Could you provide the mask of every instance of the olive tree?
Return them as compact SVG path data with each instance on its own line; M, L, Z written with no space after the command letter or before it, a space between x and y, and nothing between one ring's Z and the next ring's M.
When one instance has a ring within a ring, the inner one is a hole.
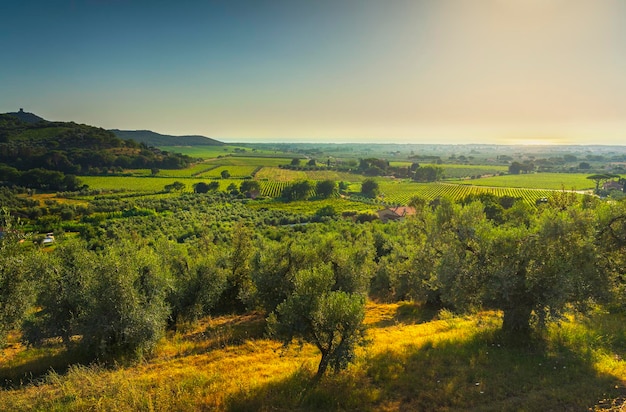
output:
M154 251L146 247L138 248L126 242L118 246L110 247L94 259L93 266L97 277L90 291L88 309L81 321L82 344L89 354L104 360L111 358L135 358L149 354L164 333L170 310L165 300L168 287L168 283L160 261Z
M2 231L0 238L0 347L4 344L7 334L13 329L19 326L24 318L27 311L32 305L35 294L35 285L32 261L32 253L25 252L19 242L20 236L16 230L13 219L4 208L0 213L0 227Z
M576 206L562 211L546 210L532 218L530 225L496 225L485 217L481 207L469 205L455 208L452 229L454 236L441 258L437 270L443 300L460 308L479 306L495 308L504 311L503 330L506 334L523 337L530 333L533 318L539 327L550 319L557 319L570 304L583 311L592 299L605 299L608 281L605 271L600 270L598 263L599 255L594 238L595 228L593 212Z
M60 337L66 346L70 346L72 336L80 334L83 317L89 309L89 292L93 284L95 276L93 269L95 253L88 251L84 242L74 241L69 241L58 247L52 252L40 255L38 264L41 287L38 294L37 301L40 310L32 315L24 325L24 339L31 344L40 344L45 338Z
M335 283L333 271L327 263L312 268L298 271L295 276L293 293L272 312L268 319L268 327L271 334L281 339L286 346L294 339L312 343L320 350L321 357L317 372L317 379L325 373L329 366L337 371L343 368L353 359L355 347L363 341L363 321L365 313L365 297L358 293L350 293L332 289Z

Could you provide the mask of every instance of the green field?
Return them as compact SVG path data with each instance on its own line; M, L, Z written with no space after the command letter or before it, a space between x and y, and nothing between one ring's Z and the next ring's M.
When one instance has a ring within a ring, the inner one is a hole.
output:
M221 173L225 171L229 173L232 178L239 178L248 177L252 176L255 171L258 167L254 166L237 166L229 165L227 166L219 166L211 169L205 172L198 174L198 177L207 178L221 178Z
M477 186L506 187L525 188L546 189L561 190L559 189L572 190L588 190L594 188L594 182L587 178L589 174L542 173L541 173L535 173L531 174L507 175L476 179L462 183Z
M206 182L210 179L202 178L185 178L163 177L106 176L84 176L79 178L92 189L111 190L121 190L133 192L155 192L164 190L165 186L177 181L184 183L186 187L184 191L191 192L194 184L200 182ZM225 190L230 183L235 183L238 187L242 179L219 179L220 190Z
M184 154L193 157L206 159L215 158L229 154L233 154L242 155L246 154L253 155L261 155L278 156L282 154L272 151L261 150L245 148L234 145L225 145L221 146L164 146L158 147L162 150L170 152L174 152Z
M272 157L260 157L238 156L224 156L226 157L217 158L208 160L207 163L210 163L222 165L249 166L276 166L289 164L291 162L291 158Z

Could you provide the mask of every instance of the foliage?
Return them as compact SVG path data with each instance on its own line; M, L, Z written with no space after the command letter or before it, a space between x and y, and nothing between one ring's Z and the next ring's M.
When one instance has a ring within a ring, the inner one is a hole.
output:
M337 185L335 181L331 180L324 180L316 182L316 192L319 197L324 198L328 198L332 196L337 190Z
M303 181L295 182L286 186L281 193L281 197L289 201L305 200L309 198L314 187L309 180L305 180Z
M226 277L225 258L213 243L203 242L199 245L179 244L163 239L159 239L155 246L155 251L162 258L162 263L168 272L171 284L166 297L166 301L171 309L170 324L175 326L187 322L194 322L203 317L214 313L219 300L226 286Z
M0 163L4 163L21 171L27 171L39 168L71 175L82 174L95 174L115 168L147 168L174 169L188 166L191 160L188 156L166 152L129 140L121 140L111 132L103 129L74 123L48 122L29 123L18 120L13 122L0 121L0 133L4 138L0 145ZM8 115L0 115L3 120Z
M341 290L333 290L334 282L333 273L329 265L319 265L311 269L306 269L296 272L294 282L294 291L285 301L280 304L268 319L268 327L272 335L280 338L287 345L296 337L315 344L321 353L321 358L316 376L321 377L329 366L337 371L346 367L349 362L353 360L355 346L362 341L363 334L362 325L364 317L364 297L359 294L345 292Z
M91 354L106 361L109 357L140 357L151 353L159 339L163 336L169 309L165 302L168 285L163 269L156 254L147 248L136 248L129 244L122 245L109 248L99 255L94 268L98 275L90 294L90 306L84 317L82 346Z
M27 311L33 303L35 292L33 283L36 275L32 262L32 253L25 252L19 243L20 235L13 219L9 214L7 210L3 208L0 213L0 348L4 345L7 334L14 328L20 325L25 316Z
M373 198L377 196L379 192L379 186L377 182L373 179L367 179L362 182L361 189L361 194L366 197Z
M461 207L442 200L431 212L423 200L414 204L421 207L413 223L413 240L403 252L408 259L394 253L385 261L389 279L393 280L394 271L407 274L400 279L413 279L407 289L415 298L423 292L425 297L434 292L436 298L458 310L466 310L485 306L504 310L503 330L513 336L523 336L529 334L532 318L536 319L539 327L548 320L557 318L569 304L575 304L578 309L584 310L591 299L605 300L609 282L606 272L599 270L600 255L594 240L594 224L593 211L583 209L577 204L563 210L545 209L539 214L518 215L524 209L514 208L515 213L503 216L504 221L488 220L482 203L474 202Z
M252 180L244 180L241 184L239 188L239 191L249 197L260 194L261 188L261 187L258 181Z
M419 182L434 182L442 179L444 175L444 169L439 166L422 166L414 169L412 177L413 180Z
M185 184L179 181L176 181L170 184L166 185L165 185L164 189L166 192L179 191L183 191L185 188ZM194 185L194 189L196 189L195 187Z
M37 303L42 309L33 316L26 328L25 338L37 345L47 338L59 336L68 347L74 334L81 337L77 343L81 351L93 359L104 361L116 359L132 359L149 354L163 335L169 311L165 298L169 285L163 266L154 252L147 248L124 242L118 245L108 247L100 252L87 251L80 243L70 243L56 250L42 262L42 273L46 274Z

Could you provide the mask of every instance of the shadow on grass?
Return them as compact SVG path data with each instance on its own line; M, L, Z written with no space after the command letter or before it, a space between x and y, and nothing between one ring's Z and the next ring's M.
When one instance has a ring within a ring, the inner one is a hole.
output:
M317 385L313 385L313 371L300 370L286 379L238 392L228 399L227 406L229 411L261 410L411 410L422 411L477 410L484 411L587 410L603 400L609 405L611 399L622 399L625 395L624 383L614 376L598 373L589 359L566 347L547 349L549 345L509 346L500 339L497 333L491 331L478 333L463 340L428 342L420 346L408 344L403 351L385 351L370 357L360 366L339 374L325 376Z
M93 360L78 351L67 350L61 343L45 345L37 348L30 348L18 355L13 359L5 364L0 366L0 387L7 389L19 387L40 380L51 371L61 374L66 373L72 365L79 364L88 365Z
M371 325L373 327L386 327L398 324L419 324L429 322L436 319L441 308L440 306L422 303L408 302L403 302L398 305L398 307L392 318L383 319Z
M243 344L248 340L255 339L259 339L264 336L266 324L265 317L257 313L233 316L219 318L213 323L201 328L201 330L188 334L183 337L183 341L188 341L197 344L192 347L179 354L179 356L185 356L203 353L215 349L219 349L229 346L235 346Z

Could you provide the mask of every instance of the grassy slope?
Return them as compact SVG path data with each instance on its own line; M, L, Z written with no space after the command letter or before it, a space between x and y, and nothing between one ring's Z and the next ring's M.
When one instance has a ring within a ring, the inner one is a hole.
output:
M472 410L582 410L626 396L626 362L620 358L626 349L626 338L622 326L624 319L598 314L593 323L571 322L550 330L544 343L531 349L511 347L499 339L496 331L501 321L496 313L484 313L470 317L452 317L444 313L440 315L411 304L370 304L366 313L371 343L359 352L356 364L340 374L327 376L317 385L311 384L319 354L311 345L297 346L284 350L275 342L263 338L263 318L259 315L208 319L187 332L174 334L162 343L154 360L133 366L109 370L97 367L72 367L66 374L49 373L37 384L0 391L0 410L232 410L431 410L435 411ZM44 371L47 363L60 356L15 347L4 357L0 377L5 377L26 364Z

